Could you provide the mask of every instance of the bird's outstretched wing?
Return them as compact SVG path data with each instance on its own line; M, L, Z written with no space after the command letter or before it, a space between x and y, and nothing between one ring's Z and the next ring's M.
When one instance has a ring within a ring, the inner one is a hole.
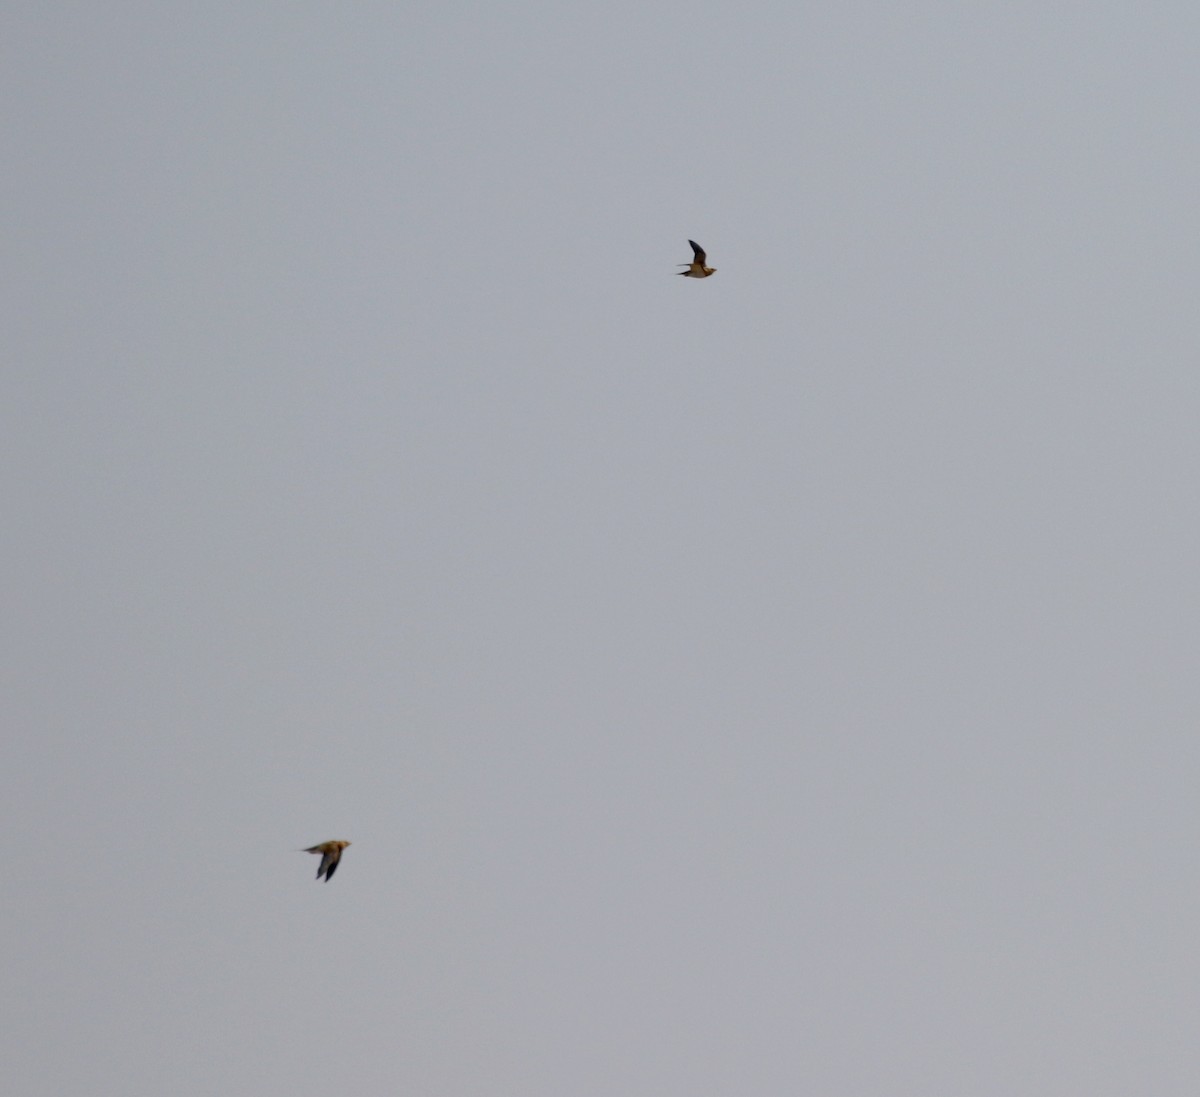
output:
M693 250L695 258L695 262L702 266L706 266L706 254L703 248L694 241L689 239L689 243Z

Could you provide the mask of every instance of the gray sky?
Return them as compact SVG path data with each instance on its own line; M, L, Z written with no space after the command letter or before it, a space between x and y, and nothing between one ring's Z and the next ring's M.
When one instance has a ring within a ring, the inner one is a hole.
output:
M4 214L4 691L3 1091L24 1097L315 1097L401 1093L407 1097L1128 1097L1194 1097L1200 1070L1200 910L1195 823L1200 767L1197 246L1200 235L1200 11L1195 4L470 4L16 4L0 39L9 160L0 180ZM335 837L354 842L328 886L298 848ZM675 278L690 236L707 247L715 278Z

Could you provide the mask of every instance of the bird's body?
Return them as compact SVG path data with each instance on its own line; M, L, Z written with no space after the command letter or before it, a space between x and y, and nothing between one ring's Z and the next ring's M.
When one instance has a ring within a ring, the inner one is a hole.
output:
M322 843L304 850L306 852L323 855L316 878L320 880L323 875L328 883L338 866L342 852L352 842L341 840L335 840Z
M679 264L689 269L677 272L681 276L696 278L707 278L716 272L715 268L707 267L706 262L706 254L703 248L694 241L688 241L694 253L694 261L689 264Z

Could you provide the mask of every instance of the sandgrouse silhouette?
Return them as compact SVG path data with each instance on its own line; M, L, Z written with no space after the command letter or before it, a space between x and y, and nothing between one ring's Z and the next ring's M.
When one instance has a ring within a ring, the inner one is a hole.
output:
M350 845L350 841L337 840L324 842L304 850L306 852L323 855L317 874L316 880L324 876L327 883L338 867L343 850Z
M693 240L688 241L694 252L694 261L689 264L679 264L689 269L677 272L681 276L696 278L706 278L715 273L717 269L706 266L706 254L703 248Z

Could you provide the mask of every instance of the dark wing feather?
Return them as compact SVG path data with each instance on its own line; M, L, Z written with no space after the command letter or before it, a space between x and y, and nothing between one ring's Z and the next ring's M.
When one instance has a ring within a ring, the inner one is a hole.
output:
M688 241L693 250L696 262L702 266L706 265L706 252L694 240Z
M340 855L331 861L325 873L325 880L328 882L336 870L340 862Z

